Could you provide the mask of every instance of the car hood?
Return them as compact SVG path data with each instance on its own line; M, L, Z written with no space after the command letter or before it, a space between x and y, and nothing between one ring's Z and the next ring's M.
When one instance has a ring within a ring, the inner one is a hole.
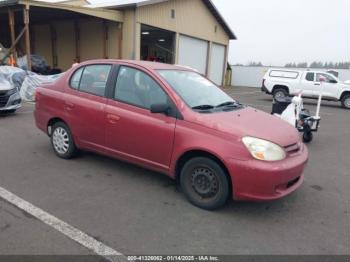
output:
M240 110L229 112L224 112L208 114L197 114L192 121L197 124L204 126L208 128L227 133L240 138L245 136L249 136L264 139L272 142L281 146L288 146L292 144L297 143L300 139L298 132L294 127L277 117L253 108L247 107Z
M13 87L10 83L6 81L1 81L0 79L0 91L7 91L12 89Z

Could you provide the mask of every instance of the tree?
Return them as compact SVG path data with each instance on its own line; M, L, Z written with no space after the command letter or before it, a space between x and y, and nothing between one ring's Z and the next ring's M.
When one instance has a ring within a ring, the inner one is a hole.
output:
M307 68L308 67L308 63L306 62L300 62L302 63L298 63L297 66L299 68Z

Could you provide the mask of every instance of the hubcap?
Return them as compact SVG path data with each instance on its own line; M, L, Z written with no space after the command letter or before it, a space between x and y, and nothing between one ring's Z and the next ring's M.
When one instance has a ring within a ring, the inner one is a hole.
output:
M344 103L347 108L350 108L350 98L348 98L344 101L346 102Z
M281 98L285 97L285 95L282 91L278 91L277 93L276 91L275 98Z
M69 137L67 132L64 128L60 127L59 127L57 128L56 128L53 134L53 144L56 151L60 154L64 154L68 151L69 147Z
M210 198L216 195L218 191L218 181L213 171L207 168L201 167L202 168L197 168L193 170L192 177L192 187L194 190L200 197L205 198Z

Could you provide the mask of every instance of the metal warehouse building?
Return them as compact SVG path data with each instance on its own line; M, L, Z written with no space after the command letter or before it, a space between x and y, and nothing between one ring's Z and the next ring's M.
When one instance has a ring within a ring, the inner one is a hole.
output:
M194 68L211 79L218 84L223 84L226 70L229 41L236 39L234 34L210 0L117 0L103 4L94 6L83 0L76 0L54 3L26 0L6 0L0 2L0 43L7 47L15 46L14 51L15 56L35 53L43 56L51 67L65 70L69 68L74 61L82 61L99 58L138 59L185 65Z

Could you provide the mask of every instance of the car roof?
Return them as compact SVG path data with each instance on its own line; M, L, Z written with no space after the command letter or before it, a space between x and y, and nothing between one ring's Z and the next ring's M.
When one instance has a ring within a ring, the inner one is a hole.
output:
M120 63L134 65L154 70L174 70L191 71L195 71L195 70L185 66L167 64L163 63L147 61L133 60L128 60L108 59L99 59L95 60L91 60L83 62L79 65L86 65L100 63L111 63L116 64Z

